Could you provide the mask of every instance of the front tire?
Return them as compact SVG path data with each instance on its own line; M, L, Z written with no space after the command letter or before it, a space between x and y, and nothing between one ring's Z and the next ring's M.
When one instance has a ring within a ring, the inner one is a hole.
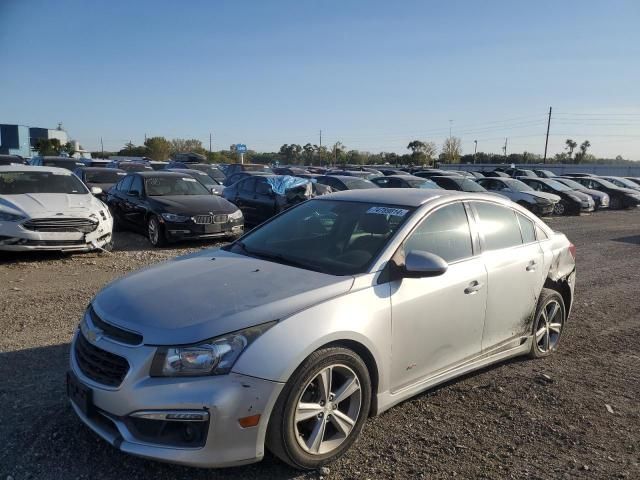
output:
M622 209L623 207L622 201L620 197L616 196L611 196L610 201L609 208L615 210Z
M271 416L267 432L266 444L270 451L283 461L296 468L308 470L316 469L337 459L356 441L368 416L371 400L371 382L366 365L355 352L342 347L332 347L319 350L310 355L297 369L286 384L277 401Z
M567 212L567 206L564 201L561 200L554 205L553 209L553 213L557 215L565 215Z
M167 243L163 228L157 216L153 215L149 217L147 224L147 235L150 242L154 247L161 247L166 246Z
M559 292L551 289L543 288L538 303L533 323L533 340L529 356L532 358L540 358L548 356L557 351L558 347L566 322L566 310L563 299Z

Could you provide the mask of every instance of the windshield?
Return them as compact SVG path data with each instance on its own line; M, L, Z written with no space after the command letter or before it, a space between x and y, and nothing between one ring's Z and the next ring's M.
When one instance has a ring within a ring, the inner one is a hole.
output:
M581 189L585 188L584 186L577 182L573 180L565 179L559 179L555 181L562 183L563 184L564 184L570 188L575 189Z
M461 188L462 186L463 191L472 192L486 192L485 188L481 186L473 180L469 179L465 179L460 182Z
M148 196L175 196L198 195L209 195L209 192L195 179L191 177L184 177L164 176L162 177L155 177L145 178L145 183L146 191Z
M81 181L74 175L61 173L24 171L0 172L0 195L15 195L37 193L82 194L87 194L88 191Z
M84 174L85 181L91 183L96 183L113 184L119 182L122 177L126 175L126 172L121 172L115 171L111 169L102 169L99 171L85 171Z
M513 179L504 179L503 181L513 190L523 192L530 191L534 191L534 189L525 183L519 180Z
M609 181L615 184L619 184L621 186L633 189L637 189L639 185L635 183L624 178L618 178L620 177L611 178L607 181Z
M334 275L352 275L365 272L399 228L414 211L411 207L383 205L365 202L352 202L325 200L310 200L297 206L244 236L241 240L226 248L233 252Z
M188 173L195 178L202 184L206 186L207 186L219 185L219 183L206 173L205 172L197 171L197 170L192 173Z
M562 184L562 183L555 180L546 180L548 181L544 182L552 188L558 191L568 191L572 189L566 185Z
M422 179L418 180L407 180L407 183L413 188L432 189L436 189L440 188L436 183L430 180L425 179Z
M347 188L351 190L356 189L360 189L379 188L374 183L368 180L357 177L348 177L341 179L343 183L347 186Z
M132 172L145 171L152 170L152 168L144 164L132 162L127 162L129 163L120 163L117 168L124 170L128 172Z
M600 178L594 179L596 178L588 178L586 179L591 180L607 188L611 188L616 189L620 188L620 187L607 180Z
M224 181L225 177L224 173L218 168L210 165L190 165L190 169L196 170L202 172L204 172L213 178L220 181Z

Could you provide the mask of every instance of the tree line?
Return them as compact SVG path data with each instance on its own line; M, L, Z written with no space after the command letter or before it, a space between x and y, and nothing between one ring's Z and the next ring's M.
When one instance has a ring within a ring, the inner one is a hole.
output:
M479 152L472 154L463 154L461 138L454 136L445 139L440 149L433 141L413 139L407 146L408 153L383 152L375 153L348 148L339 141L329 146L308 143L304 145L294 144L283 144L277 152L258 152L250 150L245 153L244 160L250 163L294 165L373 165L377 164L434 166L438 164L473 163L505 163L528 164L542 163L543 159L541 155L528 152L505 154ZM237 163L240 158L233 145L227 150L207 151L200 140L176 138L171 140L158 136L145 139L144 145L137 145L129 142L118 152L91 152L93 157L98 158L116 155L146 157L156 160L168 160L174 153L191 152L202 154L211 163ZM587 152L591 145L588 139L579 144L572 139L567 139L565 143L565 151L548 158L547 163L612 163L625 161L621 156L611 159L598 158Z

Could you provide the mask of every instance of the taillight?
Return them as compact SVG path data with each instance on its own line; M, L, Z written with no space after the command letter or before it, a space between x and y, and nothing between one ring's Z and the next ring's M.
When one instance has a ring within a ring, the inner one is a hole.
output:
M570 243L568 248L570 253L574 260L576 259L576 246L572 243Z

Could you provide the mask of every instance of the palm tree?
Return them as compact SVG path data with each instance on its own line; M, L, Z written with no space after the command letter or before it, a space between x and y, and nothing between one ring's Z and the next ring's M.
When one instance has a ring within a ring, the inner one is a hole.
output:
M571 139L567 139L565 143L566 143L566 148L567 148L569 152L569 156L570 160L572 158L572 154L574 150L577 146L577 142Z

